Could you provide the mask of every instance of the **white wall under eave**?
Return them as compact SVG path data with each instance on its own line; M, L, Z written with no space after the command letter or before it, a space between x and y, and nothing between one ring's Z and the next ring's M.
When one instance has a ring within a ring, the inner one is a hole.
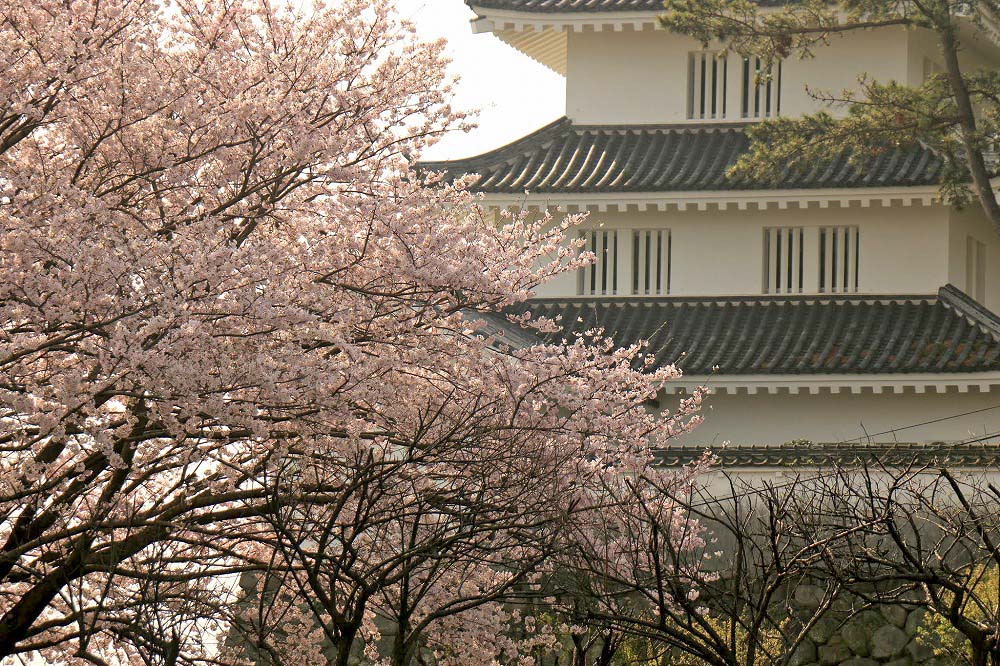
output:
M944 64L938 35L930 30L916 27L907 31L907 64L908 72L905 80L908 85L917 86L924 82L926 73L944 72ZM961 49L959 53L960 64L967 73L978 69L995 67L995 57L996 47L982 31L967 29L960 32Z
M691 38L658 30L627 31L573 32L568 33L566 85L567 116L578 124L657 124L685 122L687 118L688 52L701 50L701 45ZM859 77L864 74L881 81L907 81L911 73L906 29L893 27L832 37L829 45L815 48L815 57L806 59L791 58L783 64L781 113L787 117L820 110L823 106L808 95L805 87L837 93L846 88L856 88ZM739 88L741 75L734 56L729 71L728 120L739 120Z
M882 206L874 204L868 208L857 206L821 209L817 207L739 211L735 208L654 212L592 213L586 225L611 229L670 229L672 241L671 296L758 295L762 293L764 227L774 226L803 226L807 235L817 234L820 226L857 225L860 233L859 294L932 294L949 281L949 209L942 206ZM576 274L564 274L541 286L537 291L540 297L569 297L577 295ZM807 250L805 257L805 293L817 293L819 256ZM620 266L620 270L630 275L630 266ZM620 242L630 242L630 236L625 234ZM619 284L628 284L623 275Z
M715 446L727 441L737 444L774 445L802 439L819 443L910 442L957 442L977 439L993 433L992 441L1000 441L1000 407L1000 395L979 391L917 394L909 390L905 393L771 394L721 394L709 396L702 414L706 421L694 431L677 439L678 445ZM665 396L663 404L669 408L676 396Z

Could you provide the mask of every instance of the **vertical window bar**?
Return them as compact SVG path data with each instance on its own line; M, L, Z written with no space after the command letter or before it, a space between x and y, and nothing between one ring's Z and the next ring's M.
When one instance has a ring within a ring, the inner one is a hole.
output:
M761 65L760 57L755 57L755 64L753 81L754 91L754 117L760 117L761 109L760 97L761 91L760 79Z
M795 285L793 279L794 271L793 273L794 241L794 229L789 228L787 231L787 276L786 290L790 292L795 290Z
M688 118L694 118L695 112L695 93L696 89L695 72L695 53L689 54L688 73Z
M781 229L778 229L775 235L775 256L774 273L775 277L774 284L774 291L777 295L781 293L781 288L784 286L781 282Z
M649 295L651 284L651 250L650 246L651 236L651 231L644 231L644 263L644 293Z
M661 232L657 231L651 233L655 241L655 271L653 293L660 294L661 262L662 258L661 241Z
M770 65L766 73L767 78L766 85L765 108L765 116L769 117L771 115L772 93L772 83L773 85L772 76L773 66Z
M597 265L600 278L598 282L602 296L608 292L608 231L597 231L597 246L598 250L597 257Z
M798 292L803 293L804 277L804 229L800 228L798 238L799 236L798 271Z
M819 268L819 289L820 293L826 292L826 256L827 246L826 231L825 227L820 229Z
M744 118L749 116L749 99L751 78L750 77L750 62L749 58L743 58L742 75L742 90L741 113Z
M722 60L722 100L721 117L727 117L727 103L728 81L728 57L724 57Z
M636 261L637 285L638 283L637 293L641 294L645 294L645 285L646 259L647 252L646 247L646 235L645 231L638 231L638 237L639 241L638 246L638 260Z
M779 59L778 64L778 70L777 89L774 95L774 115L779 116L781 115L781 62Z
M711 114L712 118L717 118L718 94L718 89L717 91L719 77L718 66L718 58L713 55L712 60L712 71Z
M830 256L830 291L835 293L837 290L837 228L834 227L830 236L831 251Z
M859 228L855 227L854 230L854 236L855 240L854 245L854 268L853 272L854 282L854 292L859 292L859 261L860 255L859 251L860 241L860 233Z
M616 231L611 233L611 243L612 247L611 252L611 259L612 263L611 274L611 294L618 294L618 232Z
M762 263L763 267L762 284L763 282L763 293L767 294L770 293L770 231L768 228L764 228L763 233L763 246L762 251L763 259Z
M667 280L666 285L666 294L671 294L671 276L672 254L672 235L670 230L667 230L667 255L666 276Z
M596 266L592 264L588 267L589 273L589 294L594 294L596 290ZM589 235L589 240L588 249L596 255L596 232L591 231Z
M633 231L632 248L632 294L639 294L639 273L640 267L639 260L640 254L639 245L640 231Z
M853 256L851 252L851 239L850 228L844 227L843 233L844 237L844 262L843 273L843 291L848 292L852 281L850 278L850 273L851 269L850 260Z
M707 57L705 53L701 53L701 57L700 74L701 72L700 83L700 118L705 118L706 112L706 72L707 66L706 59Z

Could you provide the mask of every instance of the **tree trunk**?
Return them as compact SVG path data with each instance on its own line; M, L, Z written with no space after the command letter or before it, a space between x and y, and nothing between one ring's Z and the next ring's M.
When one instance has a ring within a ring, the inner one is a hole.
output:
M956 37L954 24L950 23L938 30L948 79L959 112L961 137L967 158L967 163L973 187L981 206L996 234L1000 237L1000 206L997 202L981 147L976 141L977 125L975 114L970 95L959 64L958 55L959 44Z
M358 628L345 626L337 628L340 630L340 637L337 643L336 666L348 666L356 635Z

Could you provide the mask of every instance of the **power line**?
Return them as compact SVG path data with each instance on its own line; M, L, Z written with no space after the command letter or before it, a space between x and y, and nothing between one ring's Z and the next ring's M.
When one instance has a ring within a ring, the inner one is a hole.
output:
M797 477L790 481L779 484L771 484L764 488L732 493L723 498L714 498L697 503L688 503L689 507L694 508L761 494L771 490L787 488L799 485L804 482L821 480L833 477L839 474L840 470L835 470L804 477ZM865 439L887 434L984 412L1000 408L1000 404L992 406L955 414L897 428L857 438L833 442L833 447ZM925 447L920 449L919 453L932 455L936 453L946 453L954 447L983 442L996 437L1000 437L1000 431L985 434L985 435L954 442L941 442L939 446ZM894 448L890 446L886 452L891 452ZM897 449L903 451L903 447Z

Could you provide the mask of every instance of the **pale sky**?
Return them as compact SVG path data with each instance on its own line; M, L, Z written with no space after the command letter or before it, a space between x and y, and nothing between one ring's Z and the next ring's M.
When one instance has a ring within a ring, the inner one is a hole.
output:
M399 14L416 25L421 37L432 39L447 38L452 72L460 78L453 107L464 110L479 109L478 128L469 133L456 133L445 138L423 155L422 159L445 159L470 156L481 153L521 137L565 114L565 79L510 47L491 34L473 34L469 21L475 16L462 0L395 0Z

